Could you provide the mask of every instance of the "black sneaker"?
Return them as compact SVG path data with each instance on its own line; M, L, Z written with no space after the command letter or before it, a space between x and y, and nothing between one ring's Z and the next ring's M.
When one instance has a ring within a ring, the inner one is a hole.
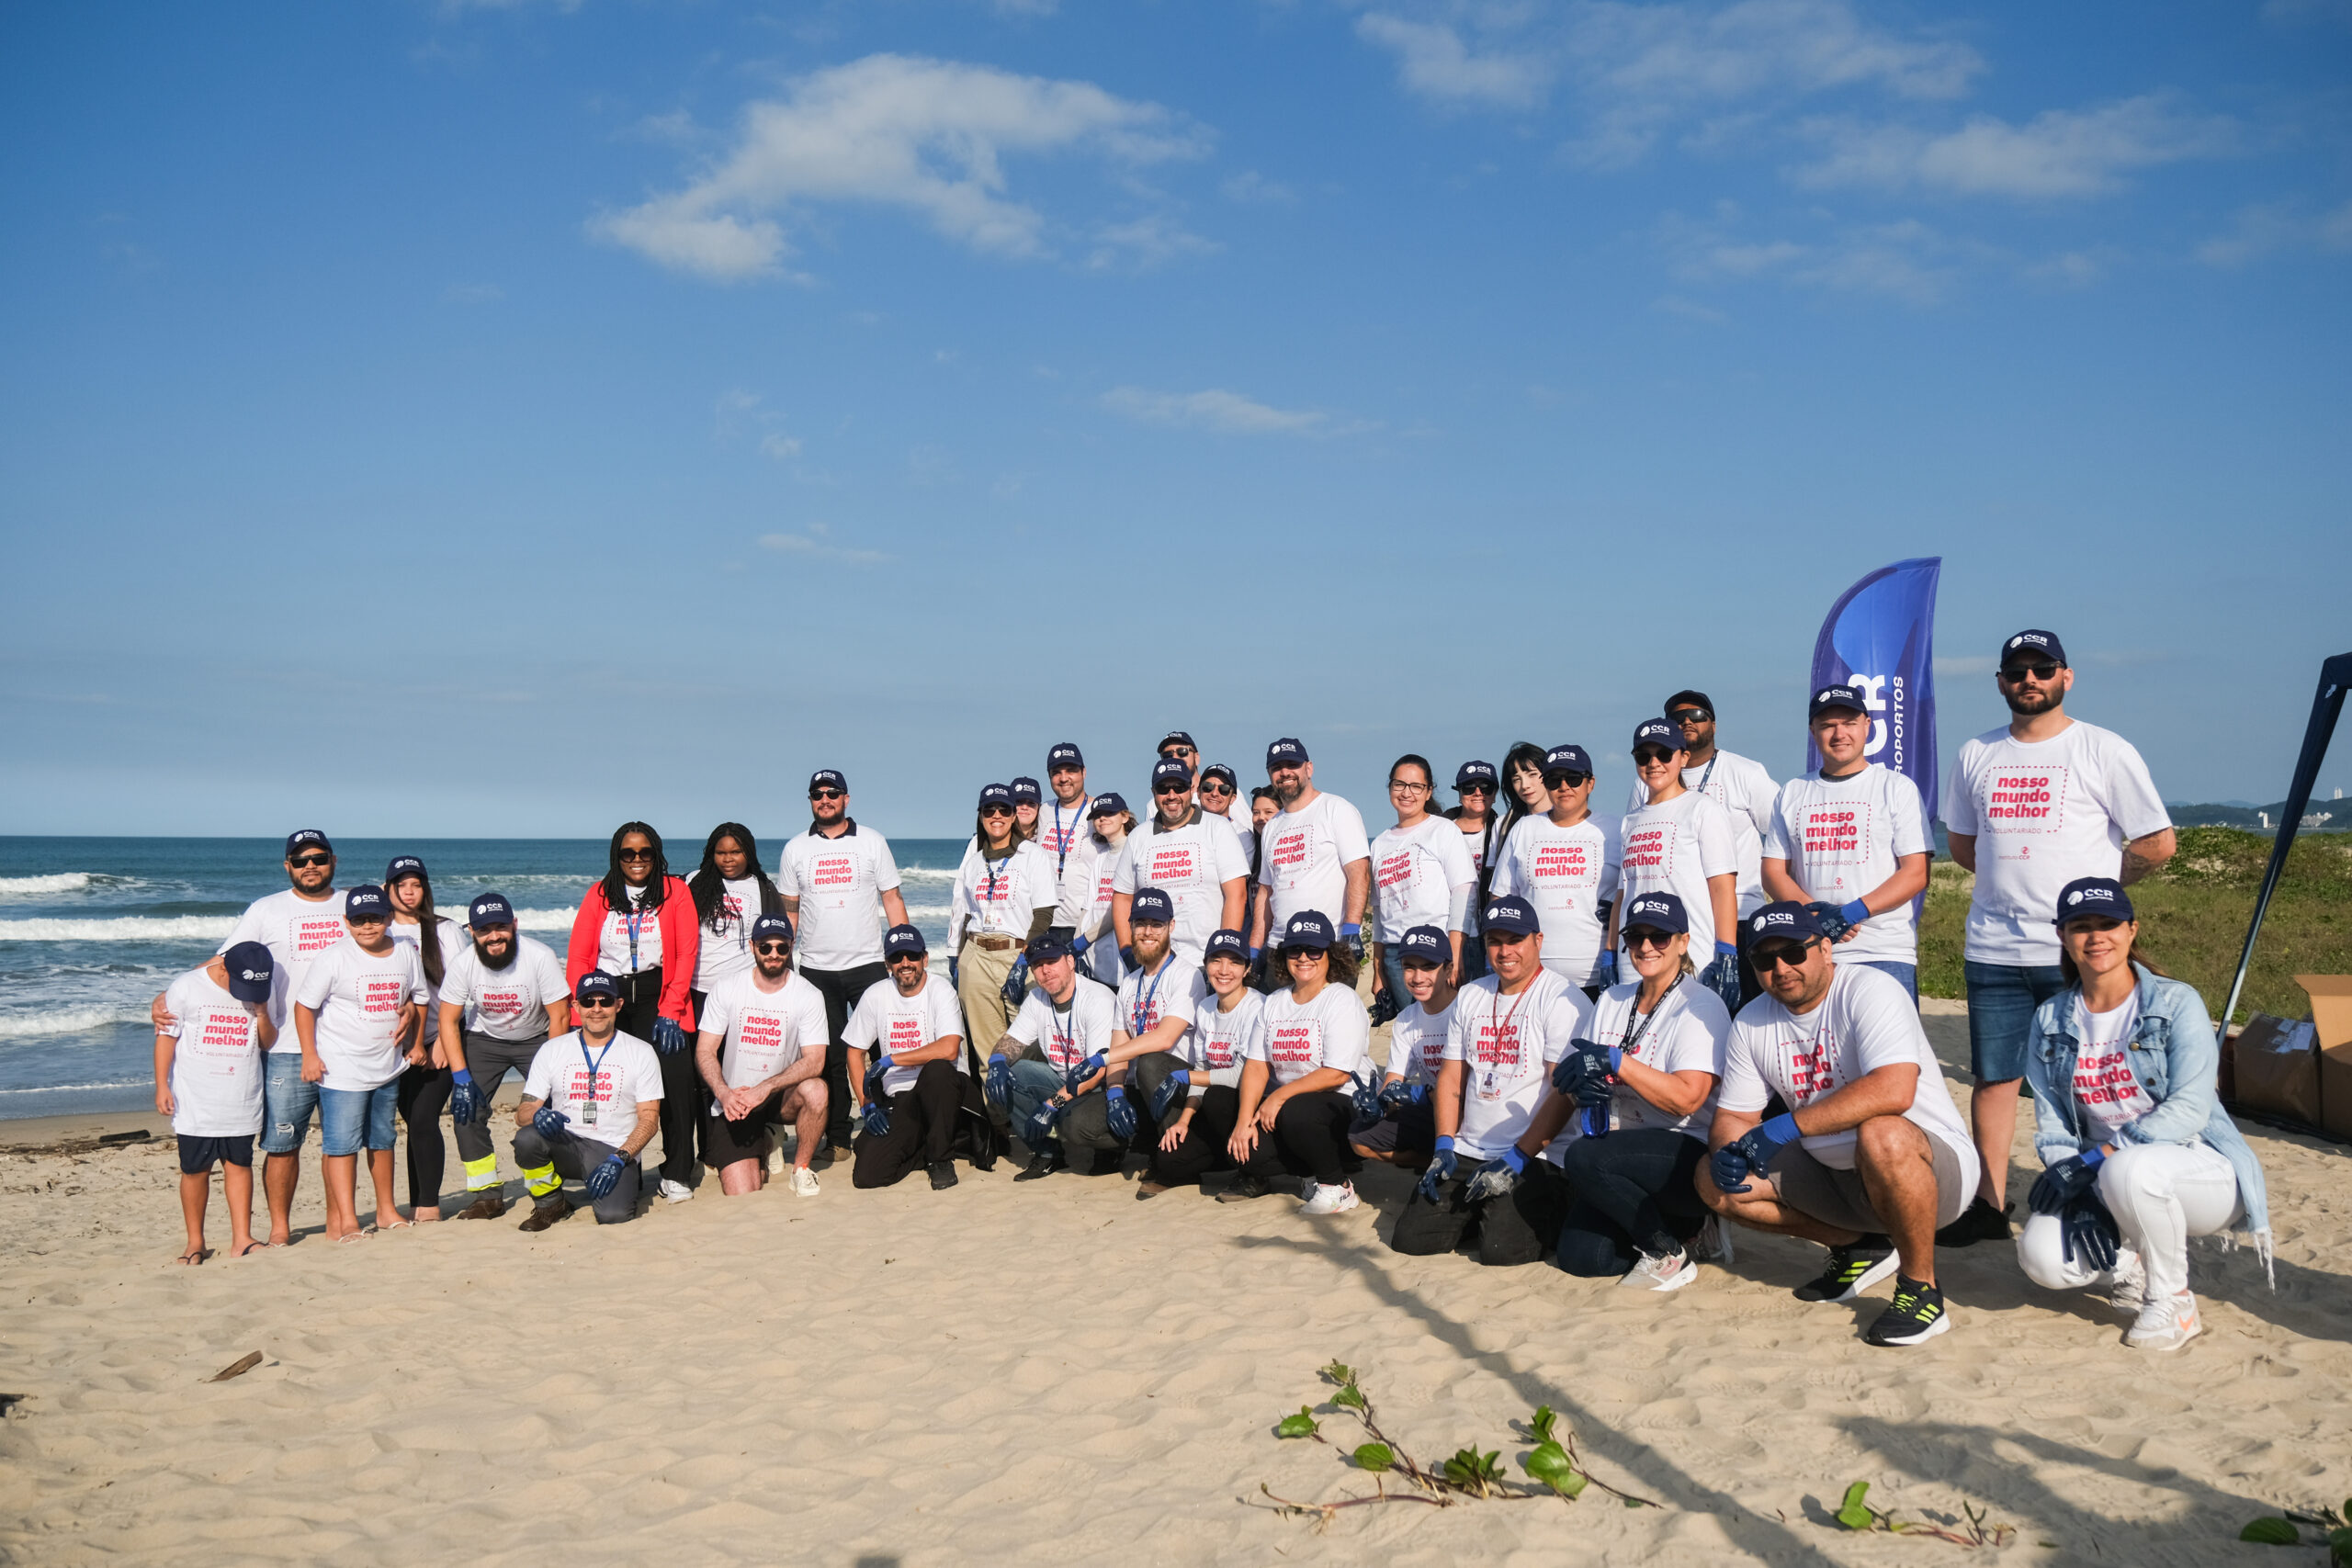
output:
M1866 1342L1876 1347L1898 1347L1917 1344L1947 1331L1951 1322L1940 1288L1899 1276L1892 1302L1866 1333Z
M931 1186L934 1191L952 1188L958 1184L958 1179L952 1161L940 1161L930 1164L927 1168Z
M1830 1247L1825 1269L1816 1279L1794 1289L1793 1294L1801 1301L1841 1303L1852 1300L1866 1288L1897 1270L1900 1257L1884 1235L1869 1235L1846 1246Z
M1947 1248L1965 1247L1982 1241L2010 1241L2009 1205L1996 1210L1984 1197L1978 1197L1951 1224L1938 1230L1935 1236L1936 1247Z
M1264 1178L1244 1171L1217 1197L1219 1202L1238 1202L1258 1199L1272 1194L1272 1186Z
M1028 1167L1014 1177L1015 1181L1025 1181L1042 1179L1064 1168L1064 1163L1057 1155L1050 1149L1036 1155Z

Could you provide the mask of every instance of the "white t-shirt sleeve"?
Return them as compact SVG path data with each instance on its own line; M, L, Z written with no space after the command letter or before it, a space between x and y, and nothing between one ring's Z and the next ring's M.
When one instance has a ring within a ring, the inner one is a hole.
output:
M1227 830L1221 833L1212 830L1203 835L1209 842L1209 858L1215 878L1220 886L1237 878L1247 879L1250 870L1248 858L1241 846L1238 833L1227 821ZM1214 822L1221 819L1204 815L1204 820Z
M1981 832L1973 794L1969 783L1975 770L1975 763L1984 749L1981 740L1972 739L1962 745L1949 772L1941 802L1943 818L1949 832L1974 837Z
M1037 1044L1048 1030L1051 1007L1043 986L1033 984L1004 1034L1023 1046Z
M873 867L877 893L899 889L901 884L900 874L893 854L886 839L876 833L874 837Z
M724 1037L732 1024L734 1016L733 986L723 987L707 997L697 1022L697 1032Z
M1729 815L1714 807L1713 803L1702 796L1693 810L1691 825L1698 847L1702 875L1708 877L1723 874L1737 875L1739 870L1736 829Z
M1564 983L1559 993L1546 1005L1542 1059L1547 1063L1556 1061L1575 1039L1590 1037L1596 1011L1593 1004L1577 987Z
M1368 860L1370 853L1369 842L1361 813L1351 803L1338 801L1328 814L1329 826L1333 837L1337 859L1342 867L1360 860Z
M1722 1109L1740 1112L1760 1111L1770 1101L1771 1092L1757 1063L1756 1053L1770 1037L1769 1031L1734 1021L1725 1043L1722 1077L1716 1103Z
M1890 824L1889 843L1891 852L1898 861L1904 856L1931 852L1931 841L1925 820L1923 801L1916 784L1905 775L1888 770L1885 792Z
M570 1033L555 1037L546 1043L535 1053L526 1075L522 1093L523 1099L545 1102L551 1098L551 1079L554 1069L552 1054L560 1046L567 1045L575 1036Z
M1749 760L1750 765L1739 770L1739 781L1732 793L1738 811L1745 816L1760 838L1770 828L1777 807L1779 787L1760 763Z
M534 943L524 949L524 959L532 965L537 976L541 1007L570 999L571 991L562 960L557 957L552 949L541 944ZM515 939L518 942L523 940L519 935Z
M1899 984L1873 986L1851 986L1845 999L1847 1030L1856 1043L1857 1076L1891 1065L1918 1066L1932 1058L1920 1017Z
M1766 859L1792 862L1796 859L1791 849L1792 842L1799 841L1788 823L1788 811L1792 802L1792 792L1800 781L1792 780L1776 798L1773 811L1762 840L1761 856ZM1895 852L1899 855L1904 852L1898 849Z
M886 980L868 987L844 1024L842 1043L852 1051L861 1053L871 1049L878 1039L879 987L888 983L895 993L895 983Z
M923 994L926 1012L925 1043L929 1044L949 1036L963 1038L964 1025L960 1010L951 988L935 978L926 985Z
M2128 842L2171 828L2169 814L2158 795L2143 759L2134 747L2120 738L2109 734L2102 761L2106 799L2102 803Z
M308 966L295 1000L301 1005L308 1006L315 1012L322 1009L332 992L339 967L334 959L343 949L335 948L329 950Z
M1440 829L1429 835L1433 853L1440 865L1444 882L1449 890L1467 884L1475 886L1477 874L1462 835L1449 821L1439 818Z

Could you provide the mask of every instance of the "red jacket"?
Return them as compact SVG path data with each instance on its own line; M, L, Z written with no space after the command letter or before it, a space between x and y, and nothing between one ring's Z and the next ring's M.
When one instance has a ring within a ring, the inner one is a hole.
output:
M673 875L664 878L664 898L657 912L662 954L662 982L657 1010L661 1016L672 1019L691 1034L695 1027L690 994L698 962L699 931L693 897L684 878ZM597 967L602 934L610 908L601 880L591 884L575 918L567 953L568 985L576 990L580 977Z

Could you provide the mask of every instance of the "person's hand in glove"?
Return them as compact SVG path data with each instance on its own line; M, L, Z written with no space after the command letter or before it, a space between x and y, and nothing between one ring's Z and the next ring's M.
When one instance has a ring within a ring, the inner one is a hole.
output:
M1580 1038L1571 1041L1569 1049L1556 1062L1552 1074L1553 1088L1563 1095L1575 1095L1587 1083L1609 1078L1616 1074L1623 1058L1622 1048L1606 1046Z
M867 1134L877 1137L888 1135L890 1124L889 1115L886 1103L877 1096L867 1100L862 1110L862 1126Z
M886 1098L883 1092L884 1080L893 1065L892 1059L887 1052L878 1054L864 1074L863 1085L865 1099L870 1101L877 1101Z
M951 955L948 964L952 987L960 985L960 968L959 958Z
M470 1125L476 1119L486 1116L488 1107L485 1098L474 1080L469 1069L458 1069L453 1073L453 1085L449 1102L453 1122L460 1126Z
M1362 927L1360 923L1342 923L1339 929L1340 941L1346 944L1356 962L1360 964L1365 960L1366 951L1362 935Z
M1152 1091L1149 1100L1149 1109L1156 1123L1164 1123L1168 1117L1170 1107L1188 1091L1191 1081L1190 1069L1178 1069L1168 1073Z
M2028 1204L2031 1213L2042 1215L2058 1214L2069 1204L2097 1186L2098 1169L2106 1157L2103 1147L2098 1145L2052 1165L2038 1177L2029 1193Z
M1429 1096L1429 1087L1423 1084L1408 1084L1400 1079L1385 1087L1379 1093L1379 1103L1384 1113L1394 1116L1406 1106L1425 1103Z
M1465 1194L1471 1201L1499 1196L1510 1191L1520 1183L1529 1157L1514 1145L1506 1149L1502 1156L1485 1164L1469 1182Z
M1001 989L1001 994L1011 1006L1019 1007L1027 994L1029 967L1027 958L1023 955L1016 958Z
M1126 1096L1123 1085L1111 1085L1106 1091L1106 1120L1110 1134L1124 1144L1132 1138L1137 1127L1137 1118L1135 1107Z
M1379 1089L1376 1081L1351 1076L1349 1081L1349 1091L1353 1108L1354 1119L1358 1125L1364 1125L1380 1121L1383 1113Z
M1792 1114L1783 1113L1768 1121L1713 1152L1711 1160L1711 1174L1719 1191L1741 1194L1750 1190L1747 1174L1763 1172L1782 1149L1801 1136Z
M1090 940L1082 935L1073 937L1070 946L1072 954L1082 958L1091 944Z
M585 1180L587 1195L593 1201L600 1201L613 1191L628 1166L628 1159L616 1150L590 1172Z
M1079 1092L1081 1085L1105 1070L1107 1064L1107 1053L1097 1051L1069 1069L1065 1076L1064 1091L1073 1095Z
M1741 990L1736 945L1731 942L1716 942L1715 955L1700 974L1700 982L1724 1001L1727 1007L1736 1010Z
M1440 1135L1435 1142L1435 1148L1429 1165L1416 1189L1425 1201L1435 1202L1441 1184L1454 1176L1459 1165L1459 1157L1455 1151L1456 1139L1450 1135Z
M565 1113L545 1104L534 1115L532 1122L535 1131L549 1143L568 1142L571 1135L567 1125L570 1119Z
M1018 1132L1023 1142L1034 1152L1043 1149L1046 1141L1066 1111L1068 1102L1056 1100L1042 1102L1023 1122Z
M673 1055L686 1048L689 1043L685 1032L677 1021L666 1017L658 1017L653 1026L651 1043L661 1055Z
M2101 1273L2112 1271L2118 1263L2121 1240L2119 1228L2109 1210L2094 1195L2086 1193L2067 1202L2061 1214L2063 1252L2069 1264L2079 1258L2087 1268Z
M985 1092L989 1104L1001 1111L1007 1107L1012 1082L1011 1064L1004 1053L998 1052L989 1056L985 1079Z
M1131 944L1119 947L1120 959L1125 969L1133 970L1138 967Z

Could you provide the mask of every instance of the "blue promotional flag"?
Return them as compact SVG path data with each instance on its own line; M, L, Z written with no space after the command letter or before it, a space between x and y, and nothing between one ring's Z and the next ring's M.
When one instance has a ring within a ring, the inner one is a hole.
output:
M1873 722L1866 757L1910 778L1918 788L1928 824L1938 820L1939 776L1932 666L1932 635L1940 557L1903 560L1869 573L1847 591L1834 604L1818 636L1813 661L1811 689L1849 682L1860 688ZM1823 758L1808 739L1806 770L1818 770Z

